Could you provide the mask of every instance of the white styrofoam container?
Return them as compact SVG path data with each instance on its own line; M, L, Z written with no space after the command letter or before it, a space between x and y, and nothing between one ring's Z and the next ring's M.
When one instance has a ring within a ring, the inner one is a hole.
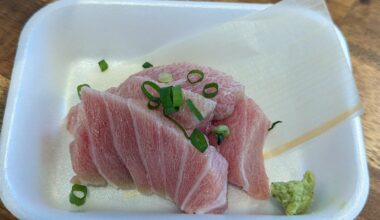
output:
M100 90L119 83L129 75L134 68L123 66L123 61L142 55L167 43L201 31L242 15L263 9L269 5L247 4L162 1L109 1L93 0L73 1L57 1L45 7L32 17L22 31L15 61L1 135L0 168L1 199L9 210L18 217L24 219L112 219L145 218L154 219L189 218L205 219L211 217L221 219L251 219L253 215L259 219L308 218L320 219L325 218L351 219L358 215L365 203L369 187L369 180L360 117L352 118L282 157L266 161L269 178L273 181L301 178L303 172L307 169L313 170L317 178L316 199L307 215L289 217L282 215L280 207L273 201L257 201L233 187L229 187L229 208L225 215L203 216L183 215L169 202L154 196L133 195L110 188L90 188L90 196L82 211L74 210L68 203L68 194L70 190L69 178L72 174L68 152L69 137L65 134L63 122L70 106L77 101L75 87L78 83L89 82ZM106 57L111 67L103 76L97 72L97 61ZM341 33L337 31L348 60L349 58L347 46Z

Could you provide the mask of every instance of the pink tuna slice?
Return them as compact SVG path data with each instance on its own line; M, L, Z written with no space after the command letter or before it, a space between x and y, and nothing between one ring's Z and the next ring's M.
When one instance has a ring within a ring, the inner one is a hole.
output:
M119 145L125 153L126 163L138 189L142 189L146 192L151 191L171 200L183 211L189 213L223 213L227 207L227 173L228 165L226 160L211 146L203 153L199 152L173 123L164 117L161 112L147 109L145 101L125 98L108 93L100 92L87 88L82 93L83 100L97 103L98 112L111 112L111 118L104 114L98 114L98 121L110 121L103 123L112 125L116 142L126 141L124 145ZM105 104L93 100L100 100L100 96ZM136 177L142 180L136 182Z
M109 119L110 113L106 107L102 96L97 94L94 89L84 88L81 93L82 102L83 106L83 110L86 120L83 124L88 130L89 148L89 154L91 157L100 174L110 183L118 188L125 189L130 188L133 183L128 170L120 158L115 148L115 145L120 144L113 139L115 134Z
M211 120L214 118L214 111L216 106L216 102L210 99L207 99L200 95L196 93L186 90L182 90L184 100L191 99L194 104L205 118L200 122L191 111L188 106L184 102L181 106L179 112L173 113L172 117L178 121L183 127L189 131L191 131L195 128L199 128L202 132L208 133L209 128ZM141 85L142 85L144 81L152 81L162 88L170 85L157 82L147 77L131 76L118 87L117 92L113 92L113 93L125 98L131 98L143 100L148 101L141 89ZM155 90L147 90L153 94L155 94ZM155 95L158 97L158 94Z
M85 120L81 112L82 105L78 105L73 107L69 113L68 118L68 130L72 132L75 136L75 140L70 143L70 153L73 169L77 175L72 179L73 183L88 184L98 186L102 186L107 184L105 180L99 173L89 154L89 145L88 134L87 130L81 121Z
M205 118L205 119L200 122L199 121L190 110L186 104L182 105L179 112L173 114L172 116L187 129L189 133L196 127L206 133L208 133L216 103L215 101L207 99L195 93L189 91L183 90L184 99L191 99ZM96 173L102 173L93 169L86 176L82 176L86 173L79 174L77 171L84 171L90 168L96 168L96 165L90 166L91 160L81 161L81 158L88 158L91 156L86 156L86 150L88 155L90 155L89 149L89 144L85 142L80 142L84 145L72 144L71 156L75 165L75 169L74 170L79 178L80 182L95 185L99 185L98 181L91 183L91 179L96 180L102 177L99 175L95 176ZM140 87L143 82L150 79L142 77L131 77L119 86L119 88L112 87L106 91L115 94L121 97L128 98L140 99L146 102L146 98L143 94ZM128 169L138 163L142 163L137 161L136 157L132 158L128 163L126 153L122 146L129 142L133 144L134 138L124 135L125 136L120 135L119 138L114 140L114 147L120 157L119 161L121 160ZM84 126L82 121L78 120L78 106L82 105L82 103L71 108L70 112L67 117L68 118L67 127L70 132L75 135L77 134L77 129ZM134 182L139 181L139 191L149 191L149 188L147 184L147 179L141 175L133 177ZM117 132L119 126L132 127L127 124L114 123L112 129ZM117 117L120 112L110 112L109 117ZM161 86L167 86L157 83ZM92 175L94 175L92 178L88 178ZM76 140L73 143L80 141ZM81 155L75 155L79 153ZM145 190L143 182L145 184Z
M223 120L214 122L214 126L222 125L226 125L229 127L231 134L218 146L215 136L212 134L208 135L211 144L217 147L218 151L225 157L229 164L228 179L230 183L243 188L250 195L258 199L269 199L269 190L268 179L265 171L263 155L263 145L271 123L256 103L251 99L247 97L238 102L234 112L231 116Z
M72 107L69 112L67 116L67 130L74 136L74 140L70 144L70 155L73 169L76 174L71 180L72 183L87 185L102 186L107 184L106 180L101 176L89 153L90 148L89 144L88 131L84 123L86 123L86 119L83 112L83 107L82 102Z
M225 118L232 114L234 110L237 101L244 97L244 87L238 82L234 81L232 77L212 68L208 67L185 63L178 64L173 64L161 66L153 67L145 69L134 75L135 76L144 76L156 81L158 81L159 73L171 73L174 81L169 84L174 85L181 85L185 89L193 92L202 95L204 86L209 83L213 82L217 83L219 87L219 91L217 96L211 99L217 102L217 104L214 113L214 119L220 120ZM190 84L187 80L187 76L190 71L195 69L200 70L204 72L204 79L200 82L194 84Z
M227 207L226 189L227 185L227 169L228 165L225 159L211 146L203 153L199 152L184 136L182 132L171 122L163 117L161 113L156 111L152 112L145 107L145 103L139 103L131 99L128 104L130 109L135 127L135 132L138 142L138 146L143 153L149 175L152 180L152 185L155 192L162 194L174 201L179 208L188 213L219 213L224 211ZM149 139L158 139L156 140L147 140Z
M120 107L120 103L125 103L124 98L114 95L105 95L99 92L94 92L92 95L102 96L104 101L104 106L110 114L108 120L112 126L114 142L116 143L115 148L117 152L121 159L128 169L135 184L140 192L145 193L151 193L151 181L145 168L145 165L139 149L137 146L137 142L135 134L134 127L131 114L129 108L124 106Z

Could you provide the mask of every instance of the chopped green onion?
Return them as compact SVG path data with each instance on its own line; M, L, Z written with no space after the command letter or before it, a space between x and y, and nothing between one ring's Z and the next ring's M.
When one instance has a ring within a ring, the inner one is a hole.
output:
M225 136L221 134L217 134L216 136L217 140L217 144L220 145L224 140Z
M175 112L177 112L179 111L179 107L182 103L183 101L181 87L179 86L174 86L176 87L171 86L169 87L165 87L160 89L160 99L164 109L164 114L169 115Z
M80 93L83 87L89 87L89 88L91 87L87 84L81 84L77 86L77 93L79 97L80 98L81 98L81 94Z
M163 115L175 124L183 133L188 140L189 138L193 146L203 153L208 147L208 143L207 140L202 132L198 129L197 128L193 130L192 134L189 137L185 129L174 119L168 115Z
M108 68L108 64L104 59L100 61L99 60L98 64L100 68L101 72L103 72L107 70Z
M183 97L182 90L180 86L173 86L172 89L172 93L173 101L172 99L173 105L174 107L178 107L182 105L183 101Z
M206 84L203 89L203 96L207 98L211 98L215 97L218 93L218 84L216 83L208 83L210 84ZM212 89L215 90L210 92L207 90L210 90Z
M230 134L230 131L228 127L229 126L224 125L220 125L218 126L214 128L213 127L212 133L216 136L217 140L217 144L220 145L224 140L226 136L227 138Z
M200 70L195 70L197 69L193 70L192 70L188 73L187 78L189 82L189 83L194 84L199 82L203 80L204 76L204 73ZM195 79L191 79L192 77L192 75L198 75L198 78L194 80Z
M147 68L153 67L153 65L151 63L147 62L146 62L141 66L146 69Z
M198 129L196 127L192 133L190 137L190 140L193 146L199 150L199 151L203 153L208 147L208 144L204 134Z
M160 98L158 97L156 97L149 92L145 86L149 86L153 89L159 94L160 92L160 87L158 85L151 81L144 81L141 86L141 88L144 94L148 99L149 101L160 102Z
M282 123L282 121L277 121L273 123L272 123L271 127L267 130L269 131L272 130L278 123Z
M204 118L200 111L197 108L192 101L193 100L188 99L187 101L186 99L186 102L190 110L196 117L199 121L202 121Z
M164 110L164 115L171 115L171 114L179 111L179 108L174 107L170 107L168 108L164 108L163 112Z
M190 138L187 133L185 129L183 128L181 124L180 124L174 119L168 115L164 114L164 116L174 123L183 133L188 140Z
M223 136L228 137L230 135L230 131L228 126L226 125L220 125L218 126L214 128L213 128L212 132L217 135L219 134L221 135L225 135Z
M160 96L160 99L164 109L168 108L172 108L173 107L172 96L172 86L168 87L165 87L161 88L159 92Z
M87 194L87 187L83 185L75 184L72 187L71 192L69 196L69 199L70 203L75 205L80 206L84 204L86 200ZM78 197L78 193L82 193L84 195L79 195Z
M171 73L163 72L165 73L160 73L158 77L159 82L164 83L168 83L173 81L173 78Z
M150 100L147 105L150 110L158 109L160 106L160 102L158 102Z

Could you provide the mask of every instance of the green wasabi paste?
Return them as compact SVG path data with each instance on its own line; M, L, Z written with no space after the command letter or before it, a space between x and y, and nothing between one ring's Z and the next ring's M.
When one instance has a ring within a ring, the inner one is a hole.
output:
M313 200L315 184L315 177L311 171L306 171L303 177L303 180L299 181L279 182L273 182L271 185L271 192L272 196L278 200L282 205L287 215L294 215L301 214L305 213L310 206Z

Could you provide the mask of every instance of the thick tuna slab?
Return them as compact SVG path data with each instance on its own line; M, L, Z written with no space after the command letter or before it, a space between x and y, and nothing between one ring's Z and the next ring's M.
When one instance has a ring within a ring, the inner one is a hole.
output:
M107 121L102 122L96 121L89 128L86 117L79 117L82 115L95 119L100 113L106 115L115 121L119 121L128 116L129 112L121 112L114 108L112 108L108 111L99 112L98 107L102 105L112 105L112 103L106 103L100 98L93 97L91 101L86 101L86 98L91 90L87 91L83 90L84 95L82 98L82 103L72 107L67 117L67 128L76 138L71 145L71 155L74 169L80 182L87 184L98 185L104 184L103 177L120 188L124 188L128 187L127 180L127 176L122 179L118 179L116 175L107 178L108 173L102 173L103 166L98 165L101 163L107 166L107 163L101 159L106 157L101 152L95 153L96 149L93 145L104 146L108 146L103 151L107 149L112 151L113 147L120 157L114 159L111 165L114 167L119 167L119 172L125 171L120 164L120 160L124 163L125 167L132 167L139 163L137 157L131 158L128 163L126 153L123 147L126 143L135 143L135 138L131 136L131 131L125 134L115 135L123 127L124 130L128 128L133 129L133 125L119 123L107 124ZM197 94L190 91L183 90L184 95L184 99L191 99L205 118L202 122L197 119L186 105L181 106L180 111L173 114L174 118L190 131L196 127L207 133L210 126L216 104L216 102L205 98ZM131 77L117 88L112 88L106 91L112 93L124 98L131 98L147 101L141 90L141 85L144 81L149 79L142 77ZM132 176L133 182L139 181L139 190L144 191L148 190L150 186L142 183L148 181L141 176ZM105 141L106 143L99 143L93 142L89 143L88 130L91 127L94 132L94 125L104 133L96 131L90 136L96 141ZM85 115L83 106L85 101L87 111ZM89 158L97 158L92 163ZM81 162L81 158L89 159ZM167 85L157 83L162 87ZM83 135L82 139L77 135ZM93 100L98 100L95 104Z
M128 107L126 103L123 98L113 95L103 96L105 95L98 92L98 94L102 95L105 103L104 107L108 109L109 115L108 119L112 127L115 146L116 151L123 162L130 172L132 178L139 191L145 193L151 193L151 181L145 168L144 162L138 147L136 147L137 143L132 117Z
M173 201L183 211L189 213L222 213L227 207L227 173L228 165L226 160L211 145L203 154L194 148L190 142L174 124L163 116L162 112L149 110L146 105L146 101L125 98L106 92L100 92L87 88L81 92L86 120L92 119L97 122L87 123L87 127L93 139L89 141L94 149L90 148L90 155L96 154L92 158L102 176L108 181L119 185L126 182L127 177L120 163L126 166L139 191L146 193L153 192ZM104 146L112 146L113 148L104 149ZM71 117L68 124L74 124ZM100 160L97 158L102 151Z
M89 148L89 154L98 171L108 182L117 187L124 189L130 187L133 183L128 170L117 153L115 146L117 143L113 138L114 133L112 125L109 120L110 114L103 99L103 96L96 92L95 90L86 88L81 93L83 108L83 112L86 119L82 126L85 126L88 132Z
M158 81L159 74L164 72L171 73L173 76L174 81L170 84L175 85L181 85L185 89L201 95L203 91L204 86L209 83L216 82L219 86L219 91L217 96L211 99L217 102L217 104L214 113L214 118L218 120L224 119L233 113L236 103L239 100L244 96L244 87L238 82L234 81L232 77L212 68L208 67L184 63L174 64L167 65L148 68L143 70L135 75L148 77L153 80ZM204 78L201 82L194 84L190 84L187 80L187 76L190 71L195 69L200 70L204 72Z
M270 122L256 103L251 99L247 97L238 102L234 112L231 116L223 120L214 122L214 126L225 124L229 127L231 134L219 145L217 145L217 141L213 134L209 135L210 143L217 147L218 151L225 157L229 164L228 179L230 183L243 188L250 195L258 199L269 199L269 188L268 179L265 171L263 153L263 147L266 135L270 126Z
M225 159L211 145L203 154L194 148L190 142L174 124L163 116L161 112L148 110L145 103L130 99L127 104L132 116L138 148L140 152L144 167L147 171L147 175L151 182L153 191L173 201L182 210L188 213L208 213L223 212L227 207L227 196L226 192L227 182L227 169L228 165ZM120 100L120 105L125 105L125 103ZM134 171L130 170L133 177ZM198 194L203 196L199 197Z
M74 134L75 138L70 144L70 153L72 164L73 169L76 174L76 176L71 180L76 183L86 184L98 186L106 185L107 183L103 177L99 173L89 153L89 147L88 131L86 127L84 126L85 120L83 113L83 105L78 105L73 107L70 111L68 115L68 120L67 127L70 132Z
M70 152L76 180L85 184L104 185L108 182L120 188L128 188L133 181L139 191L145 193L155 193L174 202L178 208L187 213L223 213L227 207L227 181L242 188L250 195L258 199L269 199L268 179L265 170L262 150L270 122L254 101L244 95L244 87L232 79L232 77L211 68L184 63L148 68L130 77L117 87L113 87L102 93L90 88L84 88L81 93L82 102L71 109L68 118L67 128L76 137L70 145ZM147 100L141 90L141 86L144 81L152 81L161 87L181 85L184 99L191 99L205 119L200 122L184 102L179 111L171 115L190 133L195 127L208 134L212 127L223 124L229 126L231 133L221 145L217 145L215 137L209 133L210 145L205 153L200 153L171 121L164 117L161 109L151 111L147 107ZM219 86L219 91L216 97L209 99L202 96L204 86L215 81ZM187 80L188 73L194 69L204 71L204 81L191 85ZM165 72L171 73L174 81L167 83L157 83L159 74Z

